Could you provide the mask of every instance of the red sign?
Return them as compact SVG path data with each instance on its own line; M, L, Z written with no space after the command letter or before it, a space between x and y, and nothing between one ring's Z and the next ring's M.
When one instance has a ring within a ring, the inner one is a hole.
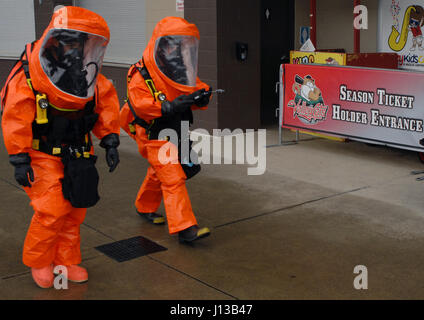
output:
M424 73L395 70L315 65L293 65L285 64L283 73L284 99L282 126L287 128L302 129L307 131L316 132L389 145L400 148L414 150L422 152L424 148L419 142L424 136Z
M179 12L184 11L184 0L176 0L176 11Z

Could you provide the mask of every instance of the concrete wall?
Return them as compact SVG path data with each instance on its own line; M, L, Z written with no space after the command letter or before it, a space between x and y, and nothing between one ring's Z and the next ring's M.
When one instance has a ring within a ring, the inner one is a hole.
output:
M199 30L200 36L199 59L198 75L200 79L214 88L218 89L218 63L217 12L217 0L185 0L184 18L190 22L195 23ZM194 112L194 124L193 128L203 128L210 131L214 128L218 128L218 100L222 98L215 95L212 99L207 110Z
M214 128L228 129L242 128L242 129L259 127L260 115L260 14L260 2L255 0L185 0L185 18L198 26L200 33L199 77L215 89L221 88L226 90L225 94L219 96L215 95L212 100L207 111L195 112L195 127L201 127L210 131ZM242 63L236 60L235 51L235 41L242 41L249 44L249 59Z
M146 0L145 4L146 16L146 38L150 40L154 27L156 26L157 22L164 18L164 17L169 16L184 17L184 12L176 11L176 0Z
M343 48L348 52L353 52L353 0L317 0L317 49ZM361 52L376 52L377 48L377 40L378 0L362 0L360 3L368 8L368 30L361 30ZM295 35L295 48L300 49L299 38L300 26L310 26L310 20L309 16L310 10L310 0L296 0L295 3Z
M295 37L294 41L295 49L298 50L301 46L299 41L300 33L300 27L303 26L309 26L310 24L309 12L310 8L310 0L295 0Z
M260 1L252 0L218 0L218 86L226 90L225 94L219 97L218 108L218 128L222 129L226 128L233 129L237 128L246 129L257 129L260 125L261 87L261 21L260 17L261 7ZM243 62L238 61L236 57L236 41L244 42L248 44L249 51L247 60Z

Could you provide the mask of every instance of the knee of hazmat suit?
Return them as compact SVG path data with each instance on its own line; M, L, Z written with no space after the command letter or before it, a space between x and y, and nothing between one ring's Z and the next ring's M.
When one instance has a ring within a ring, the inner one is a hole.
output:
M51 21L39 40L26 47L26 52L13 70L15 74L9 77L2 91L2 104L3 108L2 127L5 145L10 156L10 161L14 166L14 155L28 155L29 163L34 169L34 178L33 187L25 187L35 211L24 248L24 261L28 266L39 266L48 262L42 256L51 257L56 244L54 238L68 239L73 243L77 243L67 230L61 230L61 226L66 227L67 223L58 221L62 218L65 222L68 214L73 215L76 222L82 220L75 217L75 211L84 218L85 210L75 210L63 196L60 180L64 173L63 161L65 152L71 147L84 152L84 158L94 154L90 134L91 130L99 140L114 135L117 139L107 139L114 142L116 148L119 143L119 102L116 91L111 82L100 73L104 56L110 37L109 29L105 20L97 14L84 8L68 6L60 8L53 13ZM79 228L74 228L73 237L79 237ZM39 99L43 99L48 102L40 107ZM39 121L40 114L45 116L45 122ZM66 233L66 237L60 237L61 232ZM44 114L41 109L47 109Z

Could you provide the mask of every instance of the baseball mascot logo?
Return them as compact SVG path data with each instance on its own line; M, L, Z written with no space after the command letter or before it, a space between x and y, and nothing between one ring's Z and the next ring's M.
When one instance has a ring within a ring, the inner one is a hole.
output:
M296 74L292 89L295 94L295 99L288 102L288 107L293 108L293 118L298 117L299 120L308 125L313 125L326 119L328 108L324 103L321 91L316 85L314 80L309 74L303 78Z

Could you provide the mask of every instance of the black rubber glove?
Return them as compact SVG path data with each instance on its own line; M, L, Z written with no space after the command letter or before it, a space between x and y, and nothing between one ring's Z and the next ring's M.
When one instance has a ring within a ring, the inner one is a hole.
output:
M117 166L120 161L119 158L119 154L117 148L110 147L112 148L106 148L106 160L109 167L109 172L113 172Z
M211 86L207 92L204 88L195 92L190 95L193 99L194 100L194 104L199 107L204 107L208 105L210 100L212 90Z
M171 116L177 113L185 112L186 111L194 104L194 100L192 96L190 95L180 95L172 101L166 101L162 102L161 108L162 110L162 114L165 116Z
M31 163L31 159L27 153L21 153L9 156L9 161L15 168L15 180L21 185L27 187L31 187L30 181L34 183L34 175L33 170L30 164Z
M119 137L117 134L113 133L102 138L101 143L100 141L100 146L106 149L106 161L109 167L109 172L113 172L116 168L119 162L120 162L119 158L119 154L117 148L120 144Z

